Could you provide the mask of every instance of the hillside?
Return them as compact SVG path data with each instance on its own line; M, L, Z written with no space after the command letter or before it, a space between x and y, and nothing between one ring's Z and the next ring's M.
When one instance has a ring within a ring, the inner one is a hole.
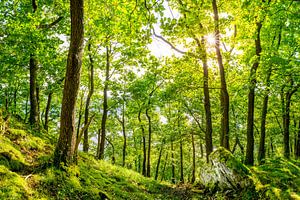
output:
M103 161L97 161L92 156L80 153L78 161L78 166L66 168L62 171L51 166L51 162L53 146L51 143L51 137L47 137L46 133L23 130L26 127L16 120L10 123L15 128L11 128L5 133L0 136L0 199L99 199L189 199L194 198L198 199L202 197L197 194L192 192L191 188L172 185L165 183L159 183L150 178L146 178L136 172L121 167L115 166Z
M53 138L43 132L37 132L27 129L22 123L13 118L10 123L13 128L9 128L6 132L0 135L0 199L226 199L230 198L237 199L251 199L253 194L245 193L242 191L210 191L206 188L199 189L200 182L194 185L172 185L168 183L160 183L150 178L146 178L136 172L102 161L95 160L92 156L86 154L80 153L78 160L78 165L73 167L65 167L61 170L55 169L51 164L53 145ZM286 160L278 158L258 167L251 167L252 177L255 181L256 191L254 197L260 199L300 199L300 162Z

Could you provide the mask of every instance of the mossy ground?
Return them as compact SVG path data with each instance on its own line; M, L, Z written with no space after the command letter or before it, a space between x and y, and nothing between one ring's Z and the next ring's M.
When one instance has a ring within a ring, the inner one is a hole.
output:
M160 183L150 178L146 178L136 172L118 166L112 165L104 161L95 160L93 156L81 153L79 154L77 166L66 167L62 170L56 169L51 165L54 146L51 142L51 137L43 132L38 132L31 130L20 122L15 120L15 123L10 123L10 127L5 134L0 135L0 199L17 199L83 199L138 199L204 199L203 195L193 192L190 186L180 187L166 183Z
M205 190L196 186L188 185L174 185L167 183L160 183L150 178L146 178L136 172L102 161L95 160L93 156L81 153L79 153L78 161L78 165L64 168L63 170L58 170L51 165L54 146L53 139L49 134L32 130L21 122L13 118L10 127L4 134L0 134L0 199L15 199L13 200L33 199L130 199L228 199L227 191L217 192L213 194L209 193L205 193ZM269 160L262 166L250 168L249 176L253 179L260 199L300 199L300 161L279 159ZM258 199L250 193L231 195L237 199ZM233 166L240 170L244 169L244 166Z
M257 182L258 186L257 186L259 190L265 193L264 196L270 199L300 199L300 161L294 160L289 160L279 157L271 160L267 160L265 164L257 167L252 167L252 172L255 176L258 181Z

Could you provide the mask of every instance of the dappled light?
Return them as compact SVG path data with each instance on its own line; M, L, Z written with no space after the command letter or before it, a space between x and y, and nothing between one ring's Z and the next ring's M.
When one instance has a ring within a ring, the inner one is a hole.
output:
M195 1L171 0L167 1L135 0L122 1L118 0L37 0L21 1L1 0L0 6L0 200L63 199L69 200L116 199L144 200L161 199L179 200L196 199L232 199L236 200L257 199L300 199L300 55L299 46L300 1L244 0L240 1L208 0Z

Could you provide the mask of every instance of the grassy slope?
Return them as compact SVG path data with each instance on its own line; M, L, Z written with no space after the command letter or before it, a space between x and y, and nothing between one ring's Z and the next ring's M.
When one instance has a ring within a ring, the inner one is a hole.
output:
M64 171L58 170L51 166L51 158L53 147L51 143L51 138L45 133L37 133L32 131L26 132L26 128L22 123L12 119L11 124L11 129L3 135L0 134L0 199L104 199L108 197L111 199L224 199L224 194L219 193L208 196L189 186L180 187L164 183L158 183L152 179L146 178L133 171L101 161L97 161L91 156L84 154L80 154L77 166L65 168ZM253 178L256 182L256 187L261 194L260 197L271 199L300 199L300 162L279 158L268 162L261 166L252 168Z
M105 199L107 196L110 199L203 199L203 196L192 192L191 188L173 186L166 183L159 183L150 178L146 178L135 172L118 166L115 166L103 161L97 161L92 156L84 154L80 154L77 166L69 167L62 170L58 170L51 166L51 158L53 147L45 134L23 131L27 128L16 121L11 122L11 129L6 133L0 136L0 199L92 199Z

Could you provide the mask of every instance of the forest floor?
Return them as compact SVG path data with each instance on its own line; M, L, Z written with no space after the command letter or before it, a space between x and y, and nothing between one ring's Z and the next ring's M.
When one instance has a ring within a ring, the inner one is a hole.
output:
M55 139L44 132L37 132L30 130L27 126L13 118L10 123L10 127L6 133L0 135L0 199L66 199L142 199L233 199L241 199L241 194L236 193L228 197L227 191L210 193L205 189L200 189L196 184L192 185L188 184L175 185L165 182L158 182L153 179L144 177L138 173L128 169L107 163L108 162L95 160L92 156L86 154L80 153L77 166L69 167L65 167L64 170L58 170L51 165ZM251 170L257 181L255 184L258 192L257 199L300 199L300 162L278 158L258 167L252 167ZM246 195L242 195L244 200Z

